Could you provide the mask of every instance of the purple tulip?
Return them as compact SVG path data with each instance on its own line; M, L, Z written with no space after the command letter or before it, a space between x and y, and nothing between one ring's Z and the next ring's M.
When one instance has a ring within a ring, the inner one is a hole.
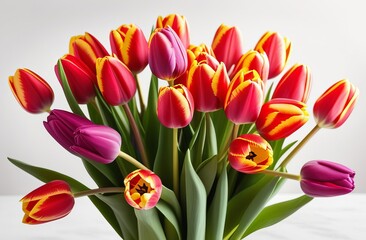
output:
M301 187L304 193L310 196L315 197L328 197L342 195L352 192L354 188L354 180L355 172L347 167L340 164L328 161L322 160L314 160L308 162L302 167L301 172Z
M46 121L44 123L45 128L56 141L68 151L78 156L101 163L106 164L113 162L116 157L117 157L120 150L121 142L121 138L118 132L108 126L98 125L87 119L66 111L60 110L52 110Z

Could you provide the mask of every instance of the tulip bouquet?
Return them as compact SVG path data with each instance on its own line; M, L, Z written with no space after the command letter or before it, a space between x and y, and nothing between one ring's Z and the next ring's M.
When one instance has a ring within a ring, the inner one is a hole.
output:
M214 36L211 46L191 44L187 21L182 15L173 14L158 18L148 39L135 24L125 24L110 32L111 54L91 33L70 37L69 52L60 58L55 66L55 72L70 107L69 111L51 108L55 96L47 81L29 69L18 69L9 79L10 87L21 106L30 113L46 113L47 117L43 124L46 130L63 148L80 158L86 170L98 187L92 189L75 179L55 171L35 166L10 158L11 163L46 183L22 198L24 216L23 223L40 224L64 217L73 209L76 198L87 196L121 238L127 239L241 239L254 232L277 223L295 212L315 197L328 197L350 193L354 188L354 171L340 164L325 160L313 160L304 164L298 174L288 173L286 167L305 143L321 128L336 128L342 125L352 112L359 93L358 89L347 80L339 80L319 97L312 108L316 126L300 141L286 142L286 138L306 123L310 116L306 105L312 80L309 66L297 63L285 71L291 49L291 42L276 32L266 32L251 50L244 52L239 28L221 24ZM298 181L304 195L271 205L267 202L278 192L286 179ZM145 101L138 77L147 65L152 71L147 101ZM281 79L274 85L276 76Z

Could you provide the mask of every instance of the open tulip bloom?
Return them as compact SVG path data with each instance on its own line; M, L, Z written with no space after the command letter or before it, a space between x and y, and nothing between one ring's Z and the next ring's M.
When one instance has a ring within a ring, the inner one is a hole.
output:
M183 15L171 14L164 17L159 17L148 41L140 28L133 24L123 24L111 31L109 36L112 54L90 33L72 37L69 44L70 50L57 61L55 73L71 110L51 109L54 95L50 85L37 74L26 68L18 69L9 79L9 85L17 101L28 113L45 113L44 127L51 137L83 163L87 172L99 187L91 189L70 176L9 158L10 162L46 183L22 198L25 224L39 224L63 218L73 209L77 197L88 196L120 237L124 239L187 239L192 240L215 239L242 239L256 231L277 223L293 213L316 197L330 197L353 192L355 171L332 161L296 159L296 154L316 132L323 128L335 129L343 125L353 110L359 94L358 89L348 80L338 81L318 98L313 107L313 113L316 124L312 130L299 141L288 142L287 136L298 137L300 129L312 115L306 102L310 93L310 86L315 86L308 66L300 63L288 68L287 63L292 49L290 40L275 32L266 32L255 46L244 46L239 28L221 24L213 35L212 46L191 44L187 19ZM304 194L293 199L268 206L268 201L280 190L284 179L296 180ZM152 74L148 95L142 92L138 75L148 64ZM305 162L298 173L289 173L286 166L294 159Z

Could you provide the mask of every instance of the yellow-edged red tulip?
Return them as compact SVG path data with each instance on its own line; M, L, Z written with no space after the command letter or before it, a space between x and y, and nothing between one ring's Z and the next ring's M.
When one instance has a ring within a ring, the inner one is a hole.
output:
M137 169L126 176L124 180L125 188L124 196L128 204L137 209L144 210L150 209L156 206L160 198L162 190L162 183L159 177L150 170Z
M61 64L65 74L68 84L71 90L74 97L79 104L86 104L96 96L95 88L96 78L95 74L89 69L87 65L78 58L70 54L66 54L61 58L59 60ZM57 64L55 67L55 72L62 86L62 84L60 71Z
M270 79L275 77L280 74L283 70L288 60L291 50L291 43L286 37L282 37L278 32L272 32L268 31L261 37L256 46L255 50L261 53L265 53L267 55L269 62L269 73L268 78Z
M275 98L277 99L272 99L264 104L261 109L260 113L256 122L256 127L259 134L267 140L276 140L284 138L290 135L302 126L307 122L309 118L309 114L307 111L305 103L293 99L281 98Z
M191 121L193 117L194 109L194 101L192 96L188 89L184 85L178 84L174 86L168 86L159 88L159 93L157 107L157 115L159 120L165 127L170 128L179 128L187 126Z
M273 162L273 152L271 147L269 143L264 139L260 136L255 134L243 134L232 141L229 148L228 155L228 159L230 164L232 168L240 172L249 174L253 174L261 171L268 168Z
M32 113L40 113L44 112L49 111L54 99L54 93L52 89L48 83L41 77L32 71L23 67L22 69L17 69L14 76L9 76L8 82L11 89L15 97L19 103L27 112Z
M263 90L264 86L263 82L260 78L259 74L254 70L246 72L243 70L237 73L231 81L227 92L225 101L224 106L224 110L226 115L229 120L236 124L240 124L249 123L255 122L257 118L263 103L264 97Z
M74 205L74 197L68 184L64 181L58 180L53 181L49 182L31 192L21 199L23 212L24 212L23 223L30 224L39 224L48 222L56 220L66 216L70 213Z
M224 62L229 72L230 72L231 68L235 65L240 58L243 53L243 44L242 37L240 31L237 27L233 26L229 26L222 23L217 30L214 37L212 44L212 48L218 61L220 62Z
M186 49L190 44L190 37L188 24L186 19L184 16L176 14L170 14L165 17L159 16L157 19L156 24L156 28L164 28L168 26L170 26L176 33L181 40Z
M278 83L273 93L272 98L288 98L297 100L306 103L308 99L311 87L312 78L310 70L308 66L303 64L295 64L283 75L281 79Z
M346 79L344 79L339 81L326 90L317 100L314 105L313 110L314 117L316 122L319 127L328 128L336 128L342 125L346 121L353 110L359 95L359 89Z
M187 82L187 87L191 93L193 97L195 105L195 110L202 112L211 112L223 108L225 98L229 84L229 78L224 63L220 63L212 56L206 53L201 53L193 62L189 69L188 77Z
M98 87L106 102L110 105L115 106L127 103L135 95L136 89L136 81L131 71L118 58L107 56L102 58L98 58L96 63L97 77L97 81Z
M249 51L242 55L239 60L236 64L234 69L233 70L230 74L230 78L234 78L235 74L242 70L246 71L255 70L257 71L265 85L267 78L268 80L269 67L269 63L267 55L254 50L249 50Z
M117 29L111 31L109 36L112 53L116 55L132 72L136 74L141 72L148 64L148 44L146 39L141 29L133 24L123 24Z
M105 47L99 42L100 41L91 34L87 32L83 35L80 35L74 36L70 38L69 47L69 52L70 54L75 56L80 59L95 73L96 71L96 59L99 58L110 55L109 54Z

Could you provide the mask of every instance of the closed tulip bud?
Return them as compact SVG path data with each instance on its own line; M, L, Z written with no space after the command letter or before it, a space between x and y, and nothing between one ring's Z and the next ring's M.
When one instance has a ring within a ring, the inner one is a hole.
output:
M338 128L346 121L353 110L359 95L359 90L351 83L347 80L344 79L339 81L333 85L322 94L317 100L314 105L313 110L314 117L316 122L319 127L328 128Z
M284 138L290 135L302 126L307 122L309 118L309 114L306 108L306 104L302 102L296 100L283 98L277 98L269 101L264 104L261 109L260 113L256 122L256 127L261 136L268 140L276 140Z
M229 148L228 155L228 159L230 164L232 168L240 172L250 174L256 173L268 168L272 164L273 160L273 152L271 147L269 143L264 139L260 136L255 134L243 134L232 141Z
M30 70L25 68L21 69L17 69L14 76L9 76L8 82L11 89L15 97L19 103L24 109L30 113L40 113L44 112L49 111L54 99L54 93L52 89L46 81L38 75Z
M141 29L133 24L123 24L118 29L110 31L110 42L112 50L112 53L116 55L132 72L136 74L141 72L148 64L148 44L146 39Z
M193 117L194 109L194 103L192 95L189 91L184 85L179 84L171 87L166 86L159 89L159 93L157 107L157 115L159 120L165 127L170 128L179 128L187 126L191 121Z
M148 60L150 68L153 74L159 78L165 80L170 81L174 80L183 74L184 74L187 69L187 53L185 48L182 42L172 28L168 27L164 28L159 28L154 31L151 36L149 41L148 50Z
M273 93L272 98L288 98L300 101L306 103L308 99L310 91L312 78L311 73L309 67L303 64L296 64L288 70L282 77L278 83Z
M201 53L193 62L189 70L187 82L187 88L191 93L193 97L195 105L196 110L202 112L209 112L217 110L224 107L223 106L226 94L229 84L229 78L226 71L225 65L222 63L219 64L217 60L213 57L205 53Z
M218 61L220 62L224 62L229 73L243 54L243 44L242 37L240 31L237 27L228 26L224 24L221 24L215 33L214 38L212 44L212 48Z
M135 94L136 90L136 81L131 71L119 59L109 56L98 59L96 64L97 72L97 84L100 91L104 98L107 103L113 106L124 104L131 100Z
M126 176L124 180L125 188L124 196L128 204L137 209L142 210L146 210L155 207L159 200L161 195L162 189L162 183L159 177L151 171L147 170L137 169Z
M92 71L94 73L96 72L96 68L95 66L97 58L102 58L100 57L108 56L109 54L102 44L95 37L89 33L86 32L84 35L79 35L71 37L69 44L69 52L72 56L73 55L83 61Z
M54 139L62 146L71 153L80 157L101 163L106 164L113 162L120 152L121 138L118 132L108 126L98 125L95 124L89 120L72 113L57 109L52 111L44 123L45 128Z
M190 37L188 24L186 19L184 16L176 14L170 14L165 17L159 16L157 19L156 24L156 28L164 28L168 26L170 26L176 33L181 40L183 44L183 46L187 49L190 44Z
M96 96L95 88L94 86L96 82L96 77L94 73L79 59L72 55L66 53L59 61L62 67L67 80L74 97L79 104L85 104L89 102ZM62 86L61 73L57 64L55 67L55 72Z
M275 77L280 74L283 70L288 60L291 49L291 42L287 38L283 37L277 32L266 32L260 39L256 45L255 50L261 53L265 53L267 55L269 62L269 73L268 78L270 79Z
M256 121L257 118L264 100L263 88L264 88L263 82L260 78L259 74L255 70L247 72L245 72L242 70L236 74L230 83L226 96L224 107L225 113L228 119L234 123L237 124L251 123Z
M269 62L266 54L262 53L260 53L254 50L250 50L241 56L239 60L236 64L234 69L233 70L230 74L230 78L234 78L235 74L242 70L246 71L255 70L257 71L260 77L264 83L265 85L267 78L268 80L269 66Z
M306 163L302 168L300 173L301 177L300 184L303 191L306 195L313 197L329 197L342 195L347 194L353 191L355 187L354 184L354 180L355 172L347 167L337 163L329 161L321 160L314 160Z
M34 190L21 199L23 212L24 212L23 223L30 224L40 224L56 220L64 217L70 213L74 205L74 199L73 195L69 186L66 182L59 180L54 180Z

